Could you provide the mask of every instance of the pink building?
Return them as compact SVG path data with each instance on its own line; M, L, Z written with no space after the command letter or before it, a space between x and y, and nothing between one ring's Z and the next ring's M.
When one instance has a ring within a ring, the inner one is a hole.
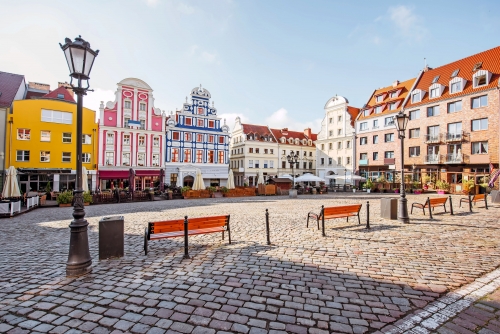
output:
M100 189L108 189L114 187L129 187L129 180L134 180L134 190L140 190L151 187L159 182L163 182L164 164L165 159L164 154L165 116L160 109L154 107L153 91L149 85L140 79L132 78L127 78L118 83L114 102L101 103L100 109L99 132L99 159L98 167L99 171Z

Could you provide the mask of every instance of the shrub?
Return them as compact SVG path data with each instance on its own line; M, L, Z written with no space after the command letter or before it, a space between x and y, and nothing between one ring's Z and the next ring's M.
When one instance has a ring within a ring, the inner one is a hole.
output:
M466 194L470 194L474 190L475 182L473 178L468 178L470 179L466 180L465 179L462 181L463 191Z
M192 189L191 188L190 186L185 186L181 188L181 193L184 193Z
M73 200L73 192L71 191L65 191L61 193L60 193L57 198L57 203L60 204L71 204Z
M206 187L206 191L207 190L211 193L213 193L217 191L216 187L212 186L208 186L210 187Z
M224 187L221 188L222 193L226 193L230 190L228 188L224 186Z
M372 181L369 177L365 183L364 182L363 188L367 189L371 189L369 190L373 189L374 186Z
M83 192L83 199L84 203L91 203L93 202L93 198L90 192L91 191L85 191L87 192Z
M445 181L441 180L438 180L436 183L436 188L438 189L445 190L449 190L450 188L450 184Z

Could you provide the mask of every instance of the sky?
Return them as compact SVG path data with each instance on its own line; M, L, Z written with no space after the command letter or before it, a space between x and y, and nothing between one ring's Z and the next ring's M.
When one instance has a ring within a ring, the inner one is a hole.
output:
M210 91L219 115L232 127L237 116L244 122L300 131L307 127L319 132L325 104L334 95L346 96L351 106L363 107L375 89L391 85L394 80L404 81L416 77L426 62L430 67L436 67L500 45L499 39L500 23L500 1L408 1L260 0L94 0L78 1L0 0L2 23L0 27L0 71L22 74L30 81L50 84L54 89L59 81L69 81L68 69L59 44L67 37L73 39L79 35L100 51L92 70L90 84L93 89L84 99L84 106L97 111L101 102L113 101L117 83L128 77L140 78L152 87L156 107L169 112L180 108L192 89L200 85Z

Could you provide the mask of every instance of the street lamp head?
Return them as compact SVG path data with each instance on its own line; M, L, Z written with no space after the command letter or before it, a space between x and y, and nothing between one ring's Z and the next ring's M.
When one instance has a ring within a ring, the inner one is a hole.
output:
M396 117L396 121L395 124L399 134L399 138L404 138L405 136L405 132L406 128L409 118L406 114L401 111L394 117Z
M89 80L91 71L95 58L98 54L100 50L92 50L89 43L81 38L79 35L73 42L68 38L65 39L65 45L60 44L61 48L64 52L66 59L70 72L70 76L76 79Z

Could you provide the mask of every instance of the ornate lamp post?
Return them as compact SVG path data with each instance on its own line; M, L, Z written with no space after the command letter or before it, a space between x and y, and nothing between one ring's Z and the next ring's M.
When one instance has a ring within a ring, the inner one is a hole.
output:
M292 169L293 185L293 189L295 189L295 178L294 169L296 162L297 164L298 158L299 158L297 154L294 154L293 149L290 154L286 156L288 163L292 165Z
M400 154L401 164L401 187L400 196L398 204L398 221L405 223L409 223L410 220L408 214L407 201L405 192L404 175L404 144L405 132L409 117L401 111L395 116L396 120L395 124L398 131L398 135L401 140Z
M88 222L84 219L85 215L83 199L82 178L82 131L83 97L89 89L89 77L95 58L98 54L98 50L95 51L90 48L90 44L84 40L79 36L73 42L68 38L65 39L65 44L60 46L64 52L69 69L71 80L70 85L77 96L76 141L76 189L74 192L74 204L73 215L74 219L69 226L71 230L68 260L66 266L66 272L67 276L76 276L86 274L92 270L92 261L90 256L87 230ZM73 79L77 79L77 86L72 86ZM82 81L86 81L86 87L82 87Z

